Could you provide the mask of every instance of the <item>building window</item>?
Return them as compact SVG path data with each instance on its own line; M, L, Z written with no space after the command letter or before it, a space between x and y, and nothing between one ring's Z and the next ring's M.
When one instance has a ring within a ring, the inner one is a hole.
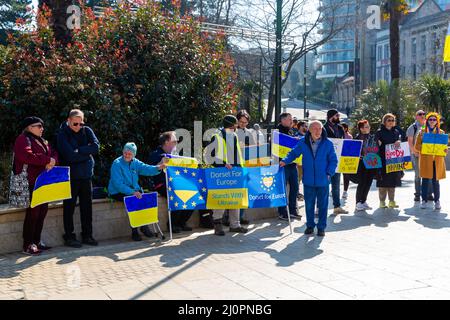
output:
M413 64L412 68L413 74L413 79L416 80L417 78L417 71L416 64Z
M402 54L403 58L406 58L406 40L403 40L402 43L402 51L403 49Z
M423 74L426 73L426 64L424 63L422 63L421 70L422 75Z
M417 47L416 38L412 38L411 49L412 53L412 57L415 58L417 54Z
M383 59L382 54L382 46L378 46L377 49L377 61L381 61Z
M421 38L421 51L422 55L426 55L426 37L424 34Z
M384 46L384 59L389 59L389 45L387 44L385 45Z

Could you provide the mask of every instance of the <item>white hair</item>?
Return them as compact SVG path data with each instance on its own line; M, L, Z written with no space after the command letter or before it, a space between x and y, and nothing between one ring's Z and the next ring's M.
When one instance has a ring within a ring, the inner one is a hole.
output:
M315 120L311 121L308 125L308 129L312 127L313 124L319 124L320 128L323 129L323 125L321 121L317 120Z

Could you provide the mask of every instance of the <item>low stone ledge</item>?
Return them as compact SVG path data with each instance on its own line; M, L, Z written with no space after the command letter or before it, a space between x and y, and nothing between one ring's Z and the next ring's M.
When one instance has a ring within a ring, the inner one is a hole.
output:
M94 237L100 241L126 237L130 237L131 233L128 217L126 214L123 203L106 199L101 199L97 200L93 200L93 229ZM23 223L25 216L25 209L12 208L7 205L0 205L0 254L16 252L22 250L22 237ZM62 236L64 232L63 225L63 209L62 202L49 204L49 210L45 220L42 238L45 243L51 246L59 246L63 245L63 241ZM277 216L277 209L246 209L246 217L251 221L273 218ZM168 219L167 208L167 201L165 198L158 196L158 209L159 223L161 228L164 233L168 233L167 223ZM78 205L75 211L74 218L75 232L78 236L81 230L79 207ZM187 223L190 227L197 228L199 225L199 215L196 211Z

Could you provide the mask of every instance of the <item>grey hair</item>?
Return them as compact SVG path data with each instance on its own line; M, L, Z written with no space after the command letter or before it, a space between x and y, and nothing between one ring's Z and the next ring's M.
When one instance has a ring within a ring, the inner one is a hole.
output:
M308 129L311 128L312 125L315 124L319 124L321 128L322 129L323 129L323 125L321 121L317 120L315 120L311 121L308 125Z

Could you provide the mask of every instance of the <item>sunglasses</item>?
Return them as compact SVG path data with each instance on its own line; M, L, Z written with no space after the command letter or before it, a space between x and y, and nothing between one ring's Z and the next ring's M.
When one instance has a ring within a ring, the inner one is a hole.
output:
M78 126L83 127L84 125L84 123L72 123L72 126L77 127Z
M394 122L397 120L393 119L389 119L385 122Z
M38 124L30 126L34 128L35 127L42 129L40 128L43 128L43 125L41 124Z
M418 113L417 116L425 116L425 113Z
M428 121L432 121L435 122L438 120L435 118L429 118Z

